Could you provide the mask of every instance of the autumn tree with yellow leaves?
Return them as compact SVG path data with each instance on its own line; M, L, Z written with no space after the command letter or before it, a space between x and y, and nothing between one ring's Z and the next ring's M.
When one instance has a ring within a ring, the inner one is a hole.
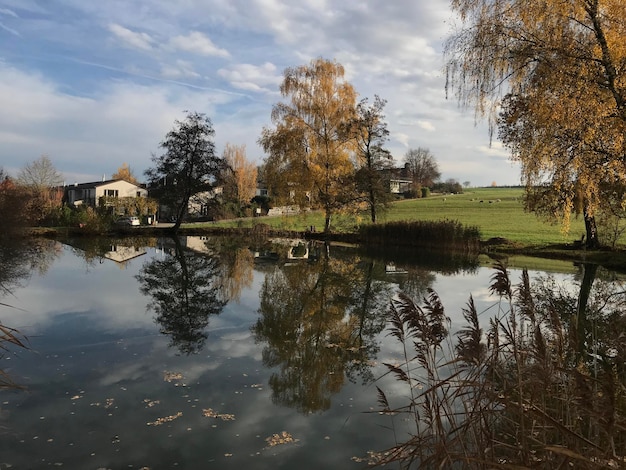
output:
M351 84L344 80L344 68L337 62L318 58L309 64L286 69L280 89L281 95L289 100L274 105L272 112L273 129L265 128L259 141L268 156L265 162L265 172L266 182L272 194L292 203L317 206L325 212L325 232L330 230L332 216L355 201L354 165L350 158L356 150L356 143L350 131L350 124L356 116L356 93Z
M135 176L131 168L127 163L123 163L112 176L112 179L120 179L139 186L139 182Z
M589 249L599 246L596 216L605 206L625 205L626 164L626 3L622 0L548 0L537 2L522 0L452 0L452 7L463 23L463 27L449 40L447 47L448 89L454 91L462 104L474 107L479 115L488 117L492 132L496 131L506 147L511 150L513 159L521 164L521 178L526 187L526 208L561 220L566 229L573 214L583 213L586 229L586 244Z
M237 201L240 206L248 204L255 195L256 190L257 172L257 167L254 162L249 161L246 156L246 145L239 146L226 143L223 153L223 159L226 163L228 167L225 171L224 182L224 194L230 199Z

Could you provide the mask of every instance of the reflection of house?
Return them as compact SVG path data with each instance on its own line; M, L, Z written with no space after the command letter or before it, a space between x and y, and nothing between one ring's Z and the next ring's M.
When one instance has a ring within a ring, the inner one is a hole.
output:
M301 241L294 241L294 244L290 248L287 255L287 259L293 260L300 259L309 259L309 249L307 244Z
M111 245L109 251L104 253L104 257L113 261L120 263L122 263L139 256L146 254L146 249L132 246Z
M310 258L309 244L306 240L300 239L275 238L270 240L273 245L278 246L282 245L286 250L286 256L288 260L297 260L301 259L306 260Z
M409 272L408 271L402 268L398 268L393 262L388 262L390 263L386 264L385 269L386 274L406 274Z
M107 180L98 182L84 183L66 187L66 199L69 204L74 206L85 205L95 207L101 197L124 198L132 197L130 198L147 197L148 193L146 189L121 179L115 180Z
M179 239L182 246L193 251L200 253L211 253L214 251L209 249L207 245L208 237L204 236L180 236Z

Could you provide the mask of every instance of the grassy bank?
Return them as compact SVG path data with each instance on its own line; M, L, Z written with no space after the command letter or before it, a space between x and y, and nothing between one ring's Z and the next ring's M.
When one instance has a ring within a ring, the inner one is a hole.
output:
M394 202L389 210L379 218L380 222L455 220L466 226L478 227L483 240L495 237L504 238L515 244L533 247L567 243L580 238L584 231L583 220L573 220L569 234L562 233L560 226L548 223L523 210L522 201L523 190L519 188L477 188L468 190L460 195L432 196L424 199L402 200ZM261 221L277 229L302 231L313 226L319 229L323 228L324 218L322 213L315 211L295 216L281 216L242 220L218 222L214 225L227 227L250 226ZM336 215L333 221L333 232L357 232L360 226L368 224L369 220L366 215Z
M380 223L446 221L455 221L466 227L477 227L483 244L482 252L492 254L503 254L507 256L527 255L549 259L591 262L620 269L626 267L626 240L622 236L618 250L588 252L583 249L574 249L574 241L579 240L584 232L584 222L579 219L573 219L569 233L563 233L560 226L543 221L534 214L525 212L522 204L523 188L473 188L460 195L434 195L428 198L409 200L399 200L393 203L388 211L379 217ZM280 216L229 220L211 223L182 224L181 233L190 234L199 234L209 229L213 232L231 228L245 229L261 225L267 230L301 234L315 228L319 237L324 224L324 214L319 211L312 211L294 216ZM335 240L356 242L354 234L360 235L370 223L367 214L338 214L331 220ZM170 224L160 224L156 227L140 227L145 232L159 237ZM65 229L56 229L58 236L62 236ZM487 242L496 238L501 240L495 243ZM55 236L48 232L46 236Z

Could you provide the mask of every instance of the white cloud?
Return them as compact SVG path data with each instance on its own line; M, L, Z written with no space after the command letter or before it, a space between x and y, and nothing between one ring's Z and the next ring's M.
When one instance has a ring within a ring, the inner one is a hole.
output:
M99 179L103 173L110 174L127 161L140 175L150 164L151 153L159 151L158 144L172 127L176 119L182 119L184 110L196 110L207 113L215 121L216 106L225 104L240 97L209 90L202 91L171 85L140 85L120 80L101 88L93 97L78 97L66 94L42 77L23 73L0 63L0 100L5 104L0 110L0 127L7 138L3 140L3 168L13 175L26 163L35 159L42 154L48 154L55 165L64 174L67 181ZM256 129L248 144L252 146L257 137Z
M217 46L207 36L200 32L196 31L193 31L185 36L179 35L170 39L169 46L175 50L189 52L205 56L209 56L222 57L226 58L230 56L228 51Z
M434 125L431 122L419 120L415 124L420 127L420 128L430 132L434 132L436 129Z
M377 94L388 102L385 109L390 135L387 148L399 160L409 147L429 147L452 177L463 179L462 171L473 171L468 177L476 185L494 180L516 184L519 174L502 153L488 147L489 136L485 126L474 124L472 112L462 112L454 101L445 99L442 49L451 17L447 0L424 2L390 2L386 0L335 2L305 1L287 6L283 0L190 0L179 2L156 0L85 2L81 0L57 0L62 8L53 9L38 2L4 0L3 5L21 18L7 14L1 18L24 37L5 34L7 41L0 43L0 56L13 65L13 81L0 76L0 97L4 105L0 114L5 150L4 169L19 167L43 153L60 156L74 174L109 173L109 157L119 158L143 170L153 150L185 108L207 113L215 126L217 147L226 142L246 144L250 155L263 156L256 141L264 125L270 125L271 106L280 99L279 88L284 68L304 64L318 57L338 60L345 68L347 77L362 98ZM58 17L60 11L72 13L72 18ZM21 15L38 7L37 15ZM132 128L139 129L133 143Z
M282 76L277 70L276 66L271 63L267 62L259 66L248 64L239 64L218 70L218 75L229 81L232 86L240 89L257 92L275 92L279 87L282 80Z
M108 27L109 31L112 33L127 46L144 50L151 50L152 48L153 39L148 34L135 32L131 31L131 30L117 24L110 24Z

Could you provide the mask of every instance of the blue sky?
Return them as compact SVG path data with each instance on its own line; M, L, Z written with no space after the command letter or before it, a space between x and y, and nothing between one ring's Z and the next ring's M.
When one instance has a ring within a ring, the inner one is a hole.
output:
M391 136L387 146L400 165L408 148L428 147L437 160L444 179L451 178L474 185L519 184L519 167L509 161L508 152L495 142L490 146L486 124L475 122L473 110L461 110L453 97L445 99L443 44L452 30L453 18L447 0L346 0L339 2L321 0L0 0L0 166L14 176L21 167L46 154L70 184L107 178L125 162L141 180L164 137L186 110L206 113L214 123L217 151L221 153L225 144L246 145L248 159L261 162L265 155L256 142L264 126L270 126L271 106L281 100L279 88L285 68L306 64L318 57L337 60L345 67L346 77L362 98L378 95L387 101L385 112Z

